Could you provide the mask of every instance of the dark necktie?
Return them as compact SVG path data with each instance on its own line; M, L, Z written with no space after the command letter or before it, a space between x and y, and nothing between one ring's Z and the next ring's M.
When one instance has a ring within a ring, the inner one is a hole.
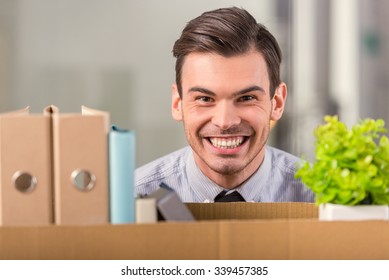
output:
M230 193L226 195L227 192L228 191L224 190L216 196L214 200L214 202L244 202L245 200L240 194L239 192L235 191Z

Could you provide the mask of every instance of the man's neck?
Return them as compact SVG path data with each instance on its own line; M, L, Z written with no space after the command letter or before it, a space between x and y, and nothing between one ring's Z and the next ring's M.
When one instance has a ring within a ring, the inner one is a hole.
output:
M232 189L236 188L240 186L245 182L258 170L262 163L265 155L265 146L253 161L251 161L246 167L239 171L231 174L225 174L217 172L213 170L208 166L198 157L194 154L195 163L198 166L202 173L215 183L221 187L227 189Z

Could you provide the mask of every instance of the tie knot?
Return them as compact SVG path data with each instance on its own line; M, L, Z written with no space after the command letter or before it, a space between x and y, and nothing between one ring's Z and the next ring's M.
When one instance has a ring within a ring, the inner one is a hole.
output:
M216 196L214 200L214 202L244 202L245 200L238 191L234 191L228 194L227 195L228 190L224 190Z

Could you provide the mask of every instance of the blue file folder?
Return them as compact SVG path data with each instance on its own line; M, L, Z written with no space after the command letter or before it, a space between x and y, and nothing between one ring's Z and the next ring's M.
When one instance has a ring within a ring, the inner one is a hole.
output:
M135 223L135 180L134 176L135 166L136 139L135 135L135 131L121 129L116 126L112 126L109 136L109 158L110 180L110 221L112 224Z

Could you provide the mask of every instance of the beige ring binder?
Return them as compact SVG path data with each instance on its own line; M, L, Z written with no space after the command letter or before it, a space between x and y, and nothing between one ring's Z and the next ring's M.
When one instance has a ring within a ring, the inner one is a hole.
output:
M108 147L109 113L95 110L82 106L82 112L60 114L58 108L52 105L45 108L42 114L29 114L29 107L18 111L0 114L0 225L20 225L77 224L104 224L109 222L108 195L109 188L108 175Z
M53 223L52 184L51 159L51 139L50 116L39 114L29 114L29 108L27 107L22 110L0 114L0 221L0 225L47 225Z

